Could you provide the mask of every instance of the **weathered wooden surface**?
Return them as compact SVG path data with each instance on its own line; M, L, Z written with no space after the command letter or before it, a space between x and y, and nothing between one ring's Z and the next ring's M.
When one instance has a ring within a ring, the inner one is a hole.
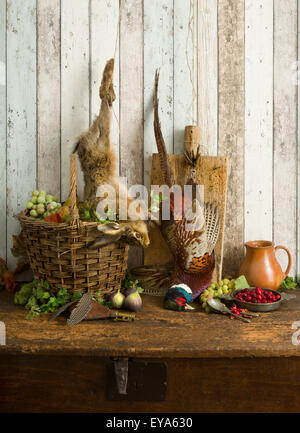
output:
M298 194L297 199L297 216L298 214L297 223L297 278L298 284L300 281L300 221L299 217L300 211L300 193L299 195L300 187L300 117L298 114L297 119L297 168L298 166L297 173L297 190ZM300 66L299 62L300 56L300 25L298 25L298 62L295 66L296 77L296 82L298 86L297 99L297 107L300 107L300 94L299 90L300 78ZM299 1L298 4L298 24L300 23L300 12ZM299 115L299 108L298 113Z
M274 1L274 167L273 200L276 205L273 212L274 242L286 246L290 250L292 257L296 257L297 189L297 87L293 75L297 57L297 0L288 0L283 3ZM277 256L284 270L287 266L287 255L280 251ZM296 275L296 260L292 264L291 274ZM286 75L286 80L281 78ZM290 70L290 78L288 72Z
M127 0L123 2L122 18L120 32L120 39L121 43L120 52L120 73L122 77L120 84L120 175L127 178L128 187L137 184L143 184L143 166L141 162L143 159L143 2L140 0ZM129 268L143 264L143 249L136 247L130 247L128 262Z
M198 123L200 127L201 139L201 154L206 155L218 155L218 0L206 0L199 2L198 9L198 90L199 94L198 101ZM222 50L220 54L222 57Z
M300 357L283 358L197 359L147 359L148 363L164 361L168 368L166 400L161 402L145 401L110 401L106 400L107 372L107 364L109 360L103 358L72 356L9 356L1 355L0 360L0 380L1 384L0 403L0 412L123 412L127 413L138 412L166 413L213 412L267 412L271 413L284 412L300 412L299 394L300 390L299 373ZM153 387L157 378L153 377Z
M148 188L150 184L152 154L157 151L154 135L153 124L153 98L155 70L160 67L160 74L159 99L160 103L159 110L159 114L162 126L162 130L168 152L173 153L173 138L174 140L173 127L174 114L173 107L174 88L173 77L174 72L173 61L173 16L174 12L173 7L173 0L167 0L163 3L160 0L144 1L144 182Z
M61 170L60 169L60 155L61 151L60 146L60 0L44 0L37 2L37 34L38 38L37 63L37 148L37 187L59 197L60 193Z
M225 274L233 274L237 272L243 256L244 226L244 171L243 167L244 153L244 0L238 0L234 2L227 0L219 0L218 21L219 51L219 94L218 107L219 111L218 132L219 143L218 150L219 154L228 157L230 167L227 192L226 226L225 230L223 270Z
M273 168L273 1L269 0L255 1L257 0L245 0L245 157L244 161L245 191L245 240L266 239L272 239L273 233L273 202L272 198Z
M214 279L220 280L222 276L222 262L224 234L224 228L226 201L227 169L227 159L223 157L200 156L197 161L195 178L198 185L204 185L204 200L213 203L217 204L220 217L220 231L218 241L215 248L216 264L214 274ZM171 253L158 228L154 226L150 231L150 245L145 251L145 265L151 265L168 263L173 260ZM174 175L175 183L182 187L187 183L190 171L190 167L185 161L184 155L169 155L170 165ZM151 185L161 185L163 181L159 158L159 154L154 154L152 160L152 164Z
M197 25L197 0L186 1L178 0L174 0L174 76L173 80L174 92L174 154L183 153L183 145L184 129L186 125L194 124L197 120L197 96L198 92L197 85L197 42L198 38ZM190 23L189 28L189 20L190 16L195 18ZM187 54L189 59L190 71L187 62ZM161 84L159 94L163 87ZM192 84L192 80L194 84L194 91Z
M20 230L18 222L14 216L23 209L32 192L36 186L36 0L28 0L25 5L22 0L16 0L8 2L7 13L7 156L7 241L7 256L12 267L15 262L10 250L13 234L18 234Z
M183 144L183 126L192 123L191 115L192 91L186 59L186 44L190 63L195 62L196 108L205 152L230 158L231 171L229 179L224 266L225 273L234 274L242 261L244 237L267 237L277 242L286 240L293 253L293 262L297 261L294 244L296 220L295 203L295 185L296 141L292 138L295 134L296 89L292 83L297 79L296 44L296 0L284 2L244 0L191 0L195 12L194 35L198 49L195 57L190 35L187 43L190 0L132 2L128 0L62 0L60 9L58 0L35 1L3 0L0 7L0 62L7 62L7 88L0 83L3 102L0 106L0 219L0 256L8 256L10 267L15 263L10 253L12 233L18 232L18 226L12 215L26 203L27 196L35 187L58 190L62 185L62 200L68 193L68 158L78 135L86 129L99 109L98 87L104 63L113 56L116 39L119 4L124 6L119 39L121 51L117 50L114 81L117 98L113 107L120 124L112 115L112 137L117 154L124 152L130 138L141 134L140 114L135 118L140 129L125 124L130 112L134 112L142 101L145 126L142 139L138 142L134 166L145 174L145 183L149 187L152 152L156 152L153 130L153 100L154 70L160 67L160 112L163 131L170 153L181 153ZM119 87L124 94L127 82L132 89L135 80L129 78L142 75L143 81L136 79L138 90L126 93L127 101L121 100ZM142 70L132 73L131 57L136 62L139 57L143 59ZM298 226L298 273L300 268L300 230ZM22 18L18 22L17 9L22 7ZM246 115L246 142L244 142L244 119ZM83 190L79 169L80 184L79 193ZM300 187L298 174L298 209ZM61 136L61 151L57 148ZM283 150L280 143L285 136ZM285 224L287 214L290 224ZM274 116L274 131L271 123ZM123 64L118 63L121 55ZM274 94L274 114L272 109Z
M282 304L279 310L269 313L261 313L260 317L248 324L237 320L230 320L227 316L205 313L199 305L195 303L196 310L191 312L178 312L162 309L163 299L144 295L142 312L138 313L136 321L129 323L106 320L82 323L71 327L66 327L66 319L62 317L49 323L46 316L32 321L25 319L26 311L23 307L13 306L12 295L1 292L0 301L0 320L6 324L6 346L0 346L0 358L6 354L31 354L94 356L100 357L119 356L158 358L186 358L295 357L300 357L299 345L292 345L292 336L297 331L292 329L292 322L299 321L300 311L300 290L298 289L296 299Z
M6 114L7 116L6 109L6 1L2 1L0 5L0 155L2 156L0 159L0 219L1 223L0 228L0 257L6 260Z
M61 0L61 103L62 107L61 124L61 171L62 175L61 184L61 199L65 201L69 194L69 155L73 152L76 142L77 137L89 127L89 0ZM77 172L78 197L82 197L83 191L83 178L80 168Z
M98 115L100 107L99 91L99 87L103 71L107 60L114 57L116 40L118 35L117 33L119 13L119 1L103 0L91 0L90 5L90 97L91 121ZM120 105L119 82L119 42L118 44L115 58L114 73L114 78L113 80L116 99L113 104L114 113L111 117L111 141L114 146L117 159L116 169L119 171L119 109Z

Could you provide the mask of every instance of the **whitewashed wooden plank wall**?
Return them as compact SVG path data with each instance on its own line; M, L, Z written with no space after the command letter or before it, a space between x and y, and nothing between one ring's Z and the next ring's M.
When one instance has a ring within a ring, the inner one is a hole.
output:
M205 154L214 155L218 155L218 0L204 0L199 2L198 7L198 100L198 123L200 127L201 133L200 139L203 144L201 147L201 153Z
M37 188L50 191L55 195L60 196L61 169L60 130L60 117L61 113L60 108L60 75L61 77L60 68L61 63L60 54L60 0L38 0L37 5L37 149Z
M144 43L143 34L143 0L123 0L122 16L120 30L120 140L120 175L127 178L128 186L136 184L143 184L144 174L143 158L144 160L143 137L144 132L143 127L144 106L143 103L143 78L144 74L143 61L143 47ZM143 250L137 247L132 247L129 256L128 266L132 267L143 262Z
M91 113L91 121L98 115L100 106L99 87L101 80L103 71L106 61L114 56L115 46L118 35L117 30L119 11L119 1L115 0L90 0L90 45L91 85L90 89ZM113 108L115 114L112 118L112 123L111 140L114 145L117 158L117 167L119 167L119 129L118 125L120 112L119 111L120 98L119 87L119 44L118 42L115 60L114 86L116 97Z
M283 2L274 1L274 131L273 197L273 239L276 244L287 245L291 252L293 257L296 257L297 219L297 87L295 82L293 69L297 61L297 0L287 0ZM285 252L279 251L278 256L284 269L287 267L287 256ZM291 271L294 275L296 271L296 260L295 259Z
M37 85L36 56L36 0L31 0L16 0L7 3L7 133L7 240L7 257L10 262L14 260L10 251L12 235L19 232L19 224L14 215L24 209L24 204L29 194L36 186L37 177L36 140L36 89Z
M234 275L240 264L244 253L243 243L244 239L244 92L245 85L244 74L244 59L245 55L244 50L244 0L233 1L229 0L219 0L218 9L218 109L218 154L228 156L230 163L230 168L227 191L226 231L225 229L223 268L225 274Z
M0 257L6 257L6 3L1 1L0 8Z
M297 225L300 205L299 136L299 122L297 112L300 100L295 76L299 52L299 1L256 0L152 0L3 0L0 5L0 255L13 261L10 251L12 234L18 232L18 224L14 216L22 207L35 187L49 190L65 199L69 188L69 156L80 133L89 127L99 109L99 84L105 62L113 56L116 46L115 79L116 100L114 107L112 138L118 156L120 173L128 178L129 184L144 182L149 187L152 154L156 149L153 133L153 88L155 68L160 68L160 114L163 131L168 151L178 153L183 150L183 126L199 121L203 153L226 155L230 158L230 169L225 240L224 273L235 273L242 258L244 241L256 238L271 239L288 247L293 255L292 275L300 274L300 229ZM134 251L129 264L142 263L142 252ZM122 11L120 28L117 32L120 4ZM285 266L287 258L282 254L279 261ZM82 175L79 173L80 193L82 189ZM195 84L194 99L191 81Z
M272 239L272 225L273 211L272 202L273 150L273 28L273 0L245 0L245 159L245 239Z
M148 188L150 184L151 166L151 156L153 152L157 152L155 141L153 138L153 95L155 70L160 67L160 85L159 90L160 116L165 142L168 152L173 153L174 149L174 56L173 48L174 32L174 8L173 0L165 0L163 3L159 0L154 0L150 2L144 0L144 182Z
M297 86L298 91L297 92L297 139L298 143L297 152L297 179L298 177L297 186L297 221L296 219L297 227L297 280L300 285L300 218L299 220L300 212L300 117L299 113L300 113L299 109L300 105L300 92ZM298 0L297 4L298 8L298 43L297 62L294 66L293 71L294 69L294 84L299 86L300 82L300 0Z
M62 108L61 115L61 171L62 175L61 180L61 190L62 200L67 199L69 192L69 155L74 149L77 137L89 127L90 115L89 92L90 72L89 37L89 0L61 0L61 104ZM83 180L78 169L78 194L82 196L83 188Z

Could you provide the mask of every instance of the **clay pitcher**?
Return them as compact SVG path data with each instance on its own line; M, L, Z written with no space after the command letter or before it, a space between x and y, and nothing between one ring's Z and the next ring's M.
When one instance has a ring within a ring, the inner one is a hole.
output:
M292 262L290 251L285 246L278 246L274 247L274 243L270 241L260 240L255 241L250 241L245 243L246 251L246 255L239 270L239 275L245 275L246 278L250 286L257 286L274 290L277 290L284 279L288 274L290 270ZM280 265L276 259L275 253L279 249L285 250L288 255L288 265L286 271L283 272Z

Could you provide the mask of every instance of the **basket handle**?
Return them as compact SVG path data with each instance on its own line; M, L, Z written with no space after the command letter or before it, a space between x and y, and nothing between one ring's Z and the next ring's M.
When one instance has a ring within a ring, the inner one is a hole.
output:
M76 170L76 155L71 153L70 158L70 223L73 224L78 224L80 220L77 205L77 191Z

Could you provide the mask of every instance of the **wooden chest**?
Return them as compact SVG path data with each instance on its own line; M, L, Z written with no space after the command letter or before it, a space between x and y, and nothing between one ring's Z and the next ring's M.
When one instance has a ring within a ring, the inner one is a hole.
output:
M300 346L295 321L300 326L300 305L299 290L297 299L284 304L279 311L263 314L249 324L230 319L226 316L205 313L199 310L179 313L162 309L162 298L144 297L144 305L135 322L127 323L108 321L87 322L71 327L66 327L64 318L48 323L46 318L30 321L25 319L25 309L14 307L11 294L2 293L0 297L0 320L6 325L6 346L0 346L0 412L218 412L300 412ZM128 382L126 395L119 395L116 382L115 366L128 360Z

